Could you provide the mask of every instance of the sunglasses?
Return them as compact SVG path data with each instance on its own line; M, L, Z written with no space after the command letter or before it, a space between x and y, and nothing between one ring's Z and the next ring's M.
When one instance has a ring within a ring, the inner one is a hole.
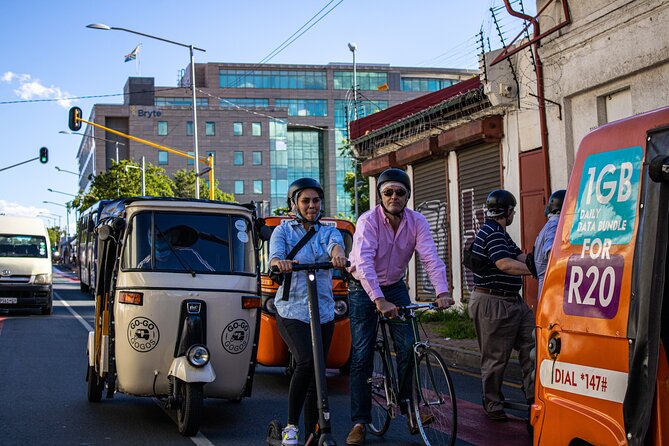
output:
M394 193L395 194L399 197L404 197L407 193L407 191L403 189L396 189L388 188L384 190L383 189L382 194L387 197L391 197Z

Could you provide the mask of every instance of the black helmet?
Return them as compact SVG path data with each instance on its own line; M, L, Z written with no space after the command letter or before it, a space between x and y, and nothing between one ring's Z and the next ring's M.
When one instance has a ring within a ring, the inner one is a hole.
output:
M506 190L499 189L491 192L488 196L485 203L486 213L486 217L507 217L509 214L511 209L515 208L517 204L516 200L512 193Z
M393 181L402 183L410 194L411 192L411 183L408 174L404 171L398 168L389 168L382 172L379 176L377 182L377 190L380 194L382 183Z
M311 178L301 178L296 180L291 183L288 189L287 196L287 205L290 210L292 203L296 203L297 197L302 190L307 189L315 189L322 200L324 197L324 192L319 182Z
M566 192L567 191L563 189L553 192L549 198L547 206L546 206L544 214L547 216L550 214L559 214L563 205L564 200Z

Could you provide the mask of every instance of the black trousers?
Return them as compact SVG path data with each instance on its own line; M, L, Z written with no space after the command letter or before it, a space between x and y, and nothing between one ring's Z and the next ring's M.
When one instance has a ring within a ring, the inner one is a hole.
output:
M302 409L304 405L305 438L314 431L318 422L318 412L314 362L311 339L310 325L299 320L282 318L277 314L276 318L278 331L286 343L296 362L296 367L292 376L289 388L288 413L288 424L298 425ZM327 357L334 329L334 320L321 325L322 343L325 359Z

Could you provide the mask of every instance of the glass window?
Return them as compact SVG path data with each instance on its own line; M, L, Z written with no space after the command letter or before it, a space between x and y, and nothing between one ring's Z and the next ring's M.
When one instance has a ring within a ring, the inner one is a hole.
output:
M157 131L159 136L167 136L168 134L168 122L166 121L158 121L158 127Z
M262 128L261 123L257 122L253 122L252 125L252 136L261 136L262 134Z
M401 81L401 91L436 91L450 86L456 83L456 81L450 79L428 78L418 78L404 77Z
M276 99L275 104L278 107L284 107L288 108L288 116L327 116L327 100L296 99Z
M235 192L234 193L239 195L240 194L244 194L244 180L235 180L234 187Z
M219 80L221 88L244 88L267 89L308 89L325 90L327 87L327 76L325 71L299 71L277 70L260 70L256 71L248 70L219 70Z
M48 258L47 246L45 237L41 236L6 234L0 234L0 258L7 257L36 258Z
M123 269L135 269L184 273L224 273L235 272L255 274L255 265L250 230L250 223L245 217L217 214L189 214L181 212L142 212L133 218L130 225L123 255ZM246 237L239 236L239 232L246 232ZM229 237L235 232L237 236Z
M185 98L181 97L155 97L155 106L192 106L192 97ZM198 107L203 106L208 106L208 98L197 98L196 103Z
M214 136L215 134L215 122L206 122L205 127L205 135L208 136Z
M234 157L233 164L236 166L240 166L244 165L244 155L243 151L235 151L234 153Z
M235 136L239 136L243 135L243 123L239 122L235 122L234 124L233 122L233 135Z
M159 165L168 165L169 161L168 155L170 154L166 151L159 151L158 156L158 161Z
M254 151L253 154L253 159L252 164L255 165L262 165L262 152L260 151Z
M253 193L256 194L262 194L263 192L263 184L262 180L254 180L253 183Z
M225 108L238 108L269 107L269 99L257 98L220 98L220 107Z
M193 136L194 131L193 128L193 122L191 121L187 121L186 124L186 132L187 136Z
M189 166L193 166L194 164L194 159L188 158L187 159L187 165ZM196 153L188 151L187 154L194 157Z
M386 72L356 72L356 80L359 90L378 90L380 86L382 88L388 84L388 76ZM334 89L345 90L351 89L353 86L353 75L352 71L335 71L333 75Z

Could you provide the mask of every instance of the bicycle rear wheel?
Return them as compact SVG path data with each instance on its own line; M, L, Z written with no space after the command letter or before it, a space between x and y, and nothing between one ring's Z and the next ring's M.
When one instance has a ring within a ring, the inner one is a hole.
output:
M367 429L372 435L381 436L387 432L391 420L388 408L388 397L391 391L386 365L384 361L384 351L382 345L377 344L374 349L374 363L371 381L371 410L372 422L367 425Z
M451 446L455 445L457 430L457 414L456 401L453 384L445 362L439 354L427 347L419 356L418 361L417 378L413 387L413 408L420 433L426 445L437 446L447 445Z

